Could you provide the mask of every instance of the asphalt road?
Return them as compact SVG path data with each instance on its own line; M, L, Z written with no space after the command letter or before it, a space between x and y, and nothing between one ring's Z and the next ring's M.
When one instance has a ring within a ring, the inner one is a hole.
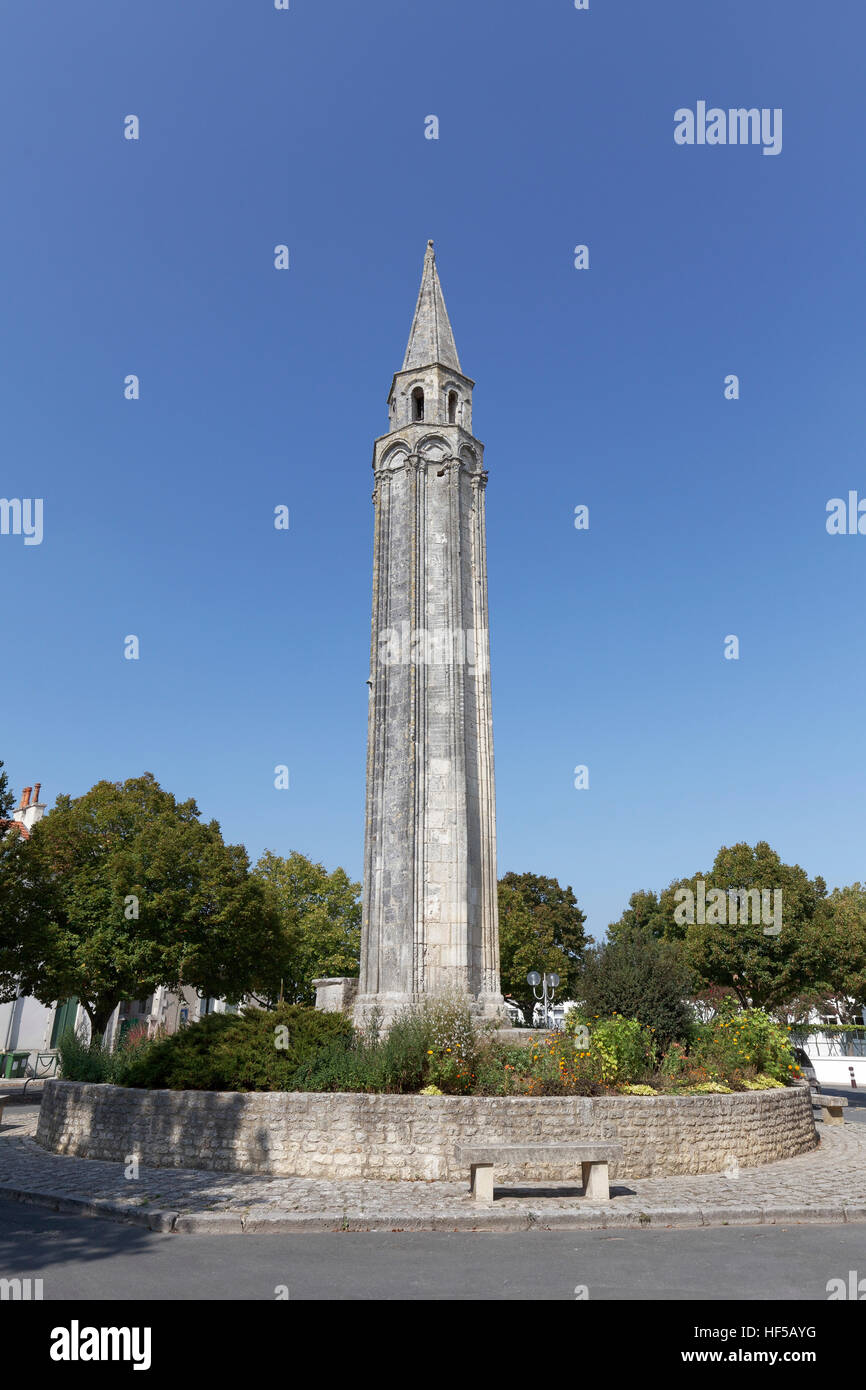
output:
M44 1300L274 1300L278 1286L285 1286L291 1300L575 1300L577 1287L585 1286L589 1300L827 1300L827 1282L856 1270L866 1277L866 1224L622 1232L528 1232L516 1234L374 1233L214 1236L171 1236L101 1220L55 1214L0 1199L0 1277L42 1278Z

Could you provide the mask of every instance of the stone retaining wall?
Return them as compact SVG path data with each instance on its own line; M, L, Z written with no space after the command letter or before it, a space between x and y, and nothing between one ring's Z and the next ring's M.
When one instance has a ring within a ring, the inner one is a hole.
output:
M623 1162L610 1168L612 1176L631 1178L719 1172L735 1162L746 1168L805 1152L819 1143L807 1088L689 1097L558 1097L502 1098L332 1093L224 1093L132 1090L113 1086L48 1080L45 1084L36 1141L54 1152L121 1162L135 1154L143 1165L323 1178L463 1179L467 1170L454 1156L461 1144L523 1143L614 1140L623 1145ZM574 1177L554 1165L547 1169L501 1171L502 1179Z

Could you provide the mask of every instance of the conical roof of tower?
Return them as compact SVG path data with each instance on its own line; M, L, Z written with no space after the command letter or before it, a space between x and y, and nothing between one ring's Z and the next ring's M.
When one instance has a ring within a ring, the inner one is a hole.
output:
M410 370L438 363L462 372L437 270L433 242L429 240L426 251L420 289L402 370Z

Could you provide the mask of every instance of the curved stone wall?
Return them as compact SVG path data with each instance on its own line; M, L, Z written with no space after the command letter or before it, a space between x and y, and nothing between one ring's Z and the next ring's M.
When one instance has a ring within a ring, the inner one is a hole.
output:
M505 1098L329 1093L225 1093L133 1090L112 1086L50 1080L45 1084L37 1132L38 1143L55 1152L120 1162L135 1154L144 1166L244 1171L286 1176L411 1179L464 1179L467 1171L455 1156L461 1144L613 1140L623 1145L623 1162L611 1166L611 1177L630 1178L718 1172L735 1162L746 1168L803 1153L819 1143L807 1088L686 1097L551 1097ZM547 1169L501 1171L502 1180L568 1179L573 1173Z

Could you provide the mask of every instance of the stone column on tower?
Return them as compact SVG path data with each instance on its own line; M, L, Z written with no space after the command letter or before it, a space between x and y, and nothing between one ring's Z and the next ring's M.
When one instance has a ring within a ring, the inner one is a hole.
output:
M394 375L388 402L390 431L376 441L373 456L375 522L365 849L361 964L354 1018L360 1023L377 1006L388 1024L402 1007L427 995L458 993L468 996L480 1016L504 1015L499 976L494 782L489 654L483 445L472 434L472 380L463 375L445 305L431 241L427 246L419 295L402 369Z

